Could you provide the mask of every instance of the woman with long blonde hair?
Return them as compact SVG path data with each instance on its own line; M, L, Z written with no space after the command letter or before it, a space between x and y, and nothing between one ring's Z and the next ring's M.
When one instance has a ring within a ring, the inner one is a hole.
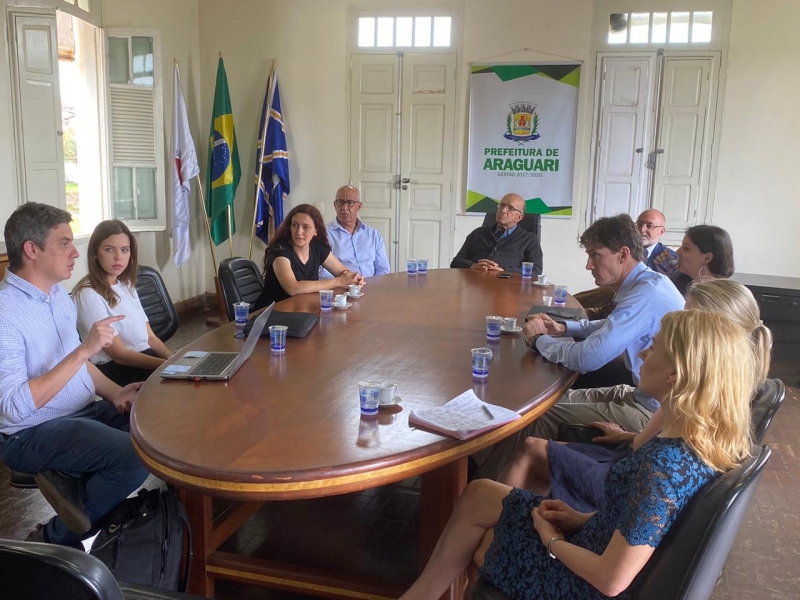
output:
M472 482L458 503L422 575L404 595L405 599L436 599L473 560L483 578L515 600L540 599L598 599L625 594L689 499L718 474L731 469L748 455L750 447L749 399L754 386L754 357L747 332L724 315L690 310L666 314L652 347L644 352L639 388L661 402L664 430L627 458L613 465L606 479L607 505L597 513L580 513L558 500L547 500L530 492L483 479Z

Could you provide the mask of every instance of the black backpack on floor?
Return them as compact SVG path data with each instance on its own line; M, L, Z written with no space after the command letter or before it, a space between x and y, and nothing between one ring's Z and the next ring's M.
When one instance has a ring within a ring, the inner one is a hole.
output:
M118 581L172 590L185 591L188 581L191 558L191 532L187 514L174 489L170 487L163 493L160 489L139 491L137 496L125 500L105 517L100 531L92 544L90 553L104 563ZM182 561L184 542L184 532L188 534L188 559L184 570Z

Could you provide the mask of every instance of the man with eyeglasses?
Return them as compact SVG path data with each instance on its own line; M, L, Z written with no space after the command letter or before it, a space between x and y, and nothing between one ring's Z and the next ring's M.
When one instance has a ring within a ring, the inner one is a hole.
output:
M678 257L675 251L659 242L665 231L665 216L657 209L648 209L639 215L636 222L636 227L641 235L645 254L644 263L650 269L670 277L676 274ZM613 308L614 296L613 290L607 287L602 287L580 292L574 297L586 310L587 314L590 319L606 318Z
M500 271L521 272L522 262L534 262L533 272L534 276L543 272L543 257L539 239L536 235L518 226L524 215L525 203L520 195L511 192L502 198L497 208L496 225L487 227L480 227L469 234L462 247L450 264L450 268L467 268L483 271Z
M362 207L359 190L352 185L345 185L337 190L334 203L338 216L327 226L329 240L334 254L348 270L359 273L364 277L390 273L390 266L382 235L374 228L368 226L358 219L358 213ZM320 267L320 278L333 278L328 271Z

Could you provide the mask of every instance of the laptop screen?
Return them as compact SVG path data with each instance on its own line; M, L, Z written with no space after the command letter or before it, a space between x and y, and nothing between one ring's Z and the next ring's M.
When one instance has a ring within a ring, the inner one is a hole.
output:
M274 307L274 301L270 306L263 311L255 320L241 352L232 366L232 371L235 373L238 368L250 357L259 339L269 317Z

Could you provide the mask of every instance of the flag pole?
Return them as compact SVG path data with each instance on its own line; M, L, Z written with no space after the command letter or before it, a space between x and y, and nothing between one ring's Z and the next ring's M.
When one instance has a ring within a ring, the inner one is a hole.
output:
M212 269L217 297L218 311L219 317L209 317L206 323L217 325L224 323L228 321L227 312L223 304L223 296L217 270L217 266L211 233L210 222L207 215L205 200L199 174L196 176L198 189L201 201L203 214L207 232L212 261Z
M258 207L258 202L263 166L263 152L266 141L266 136L271 115L271 108L273 99L273 87L271 84L275 69L275 60L273 60L271 65L270 72L268 77L266 99L267 103L264 127L261 133L261 144L258 168L258 174L256 180L255 196L252 227L249 246L248 259L251 260L256 226L256 222ZM265 188L265 197L268 191ZM267 204L269 208L269 202Z
M227 219L228 225L229 243L230 257L233 258L232 230L233 214L232 209L230 205L228 205L227 210Z

